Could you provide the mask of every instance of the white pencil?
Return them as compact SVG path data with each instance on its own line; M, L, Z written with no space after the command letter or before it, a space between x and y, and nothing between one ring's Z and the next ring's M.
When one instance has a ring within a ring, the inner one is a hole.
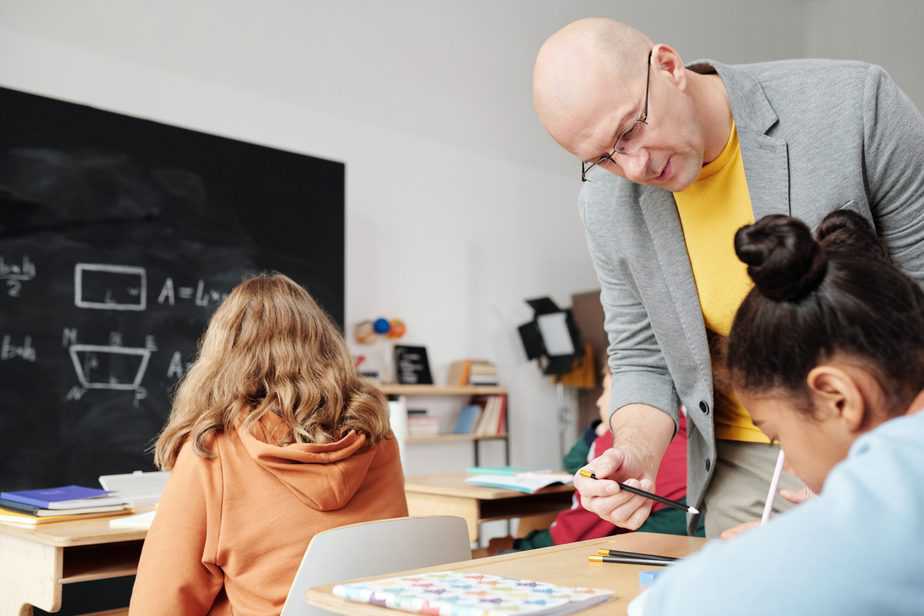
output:
M784 451L780 449L773 475L771 480L770 487L765 503L761 519L761 525L765 524L769 518L775 498L778 485L784 463Z

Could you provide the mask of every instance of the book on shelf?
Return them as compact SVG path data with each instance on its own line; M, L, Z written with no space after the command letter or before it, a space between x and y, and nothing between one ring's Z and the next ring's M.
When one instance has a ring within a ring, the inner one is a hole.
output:
M454 386L464 386L469 384L470 362L473 360L459 360L450 362L447 379L447 385Z
M492 362L486 360L474 359L465 359L455 361L450 364L448 373L447 384L451 386L497 386L499 383L497 375L496 368Z
M412 437L435 436L439 434L439 422L438 418L424 414L408 414L407 425L408 435Z
M497 423L495 434L501 435L507 433L507 396L497 396L499 408Z
M507 429L506 414L506 396L502 395L490 395L486 396L480 396L473 398L473 403L477 404L482 407L482 412L472 432L478 436L493 436L506 434Z
M482 411L481 407L476 404L470 404L463 406L460 410L452 433L459 434L467 434L472 433L481 415Z
M473 475L466 478L465 482L474 485L506 489L531 494L549 486L571 484L574 476L568 473L535 471L536 472L524 472L508 474L496 473L488 473Z
M498 378L495 366L489 362L478 362L471 366L469 377L469 384L477 386L494 386L498 385Z
M513 616L562 616L580 611L606 601L613 592L600 589L562 586L542 582L509 578L473 572L446 571L423 573L370 581L335 585L332 594L347 600L392 609L424 614L439 614L445 616L466 616L474 614L503 614Z

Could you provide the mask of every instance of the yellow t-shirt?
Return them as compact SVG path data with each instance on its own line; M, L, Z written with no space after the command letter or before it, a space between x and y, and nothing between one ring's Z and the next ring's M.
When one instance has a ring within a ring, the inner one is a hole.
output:
M737 131L733 122L729 139L718 157L703 167L695 182L681 192L674 193L706 326L723 337L728 336L736 310L752 286L744 265L735 255L733 243L734 234L741 226L755 222L746 180ZM716 437L720 439L768 443L768 439L753 423L749 414L734 397L730 391L717 391L717 398L721 395L727 396L731 403L716 406L714 423ZM716 381L717 390L724 386Z

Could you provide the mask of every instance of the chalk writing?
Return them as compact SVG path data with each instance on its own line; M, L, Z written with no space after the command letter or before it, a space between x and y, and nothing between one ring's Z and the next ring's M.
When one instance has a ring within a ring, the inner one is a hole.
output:
M177 286L172 277L167 277L159 292L157 300L159 304L176 305L178 301L190 302L201 307L209 307L221 302L229 294L225 290L208 288L204 280L199 279L195 286Z
M36 276L36 268L34 263L30 260L28 256L23 256L19 263L7 263L4 258L0 255L0 280L5 281L8 296L13 297L20 297L23 282L27 282L33 280Z
M86 389L121 390L137 390L144 376L152 350L145 348L122 347L111 345L98 345L74 344L69 347L72 364L81 387Z
M77 263L75 267L75 280L74 289L76 306L87 309L133 311L142 311L146 309L146 270L142 267L105 264Z
M32 345L31 336L25 335L21 344L16 344L12 336L4 334L0 340L0 360L4 361L8 360L19 359L34 363L36 360L36 351Z

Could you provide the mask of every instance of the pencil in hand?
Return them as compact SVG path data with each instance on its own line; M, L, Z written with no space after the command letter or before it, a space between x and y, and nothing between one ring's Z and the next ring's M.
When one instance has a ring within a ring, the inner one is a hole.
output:
M694 507L686 505L677 501L674 501L644 490L627 485L625 483L617 481L621 489L633 494L656 501L666 506L685 511L692 514L700 514L699 510ZM586 468L583 468L578 471L579 476L590 478L595 480L598 479L594 473Z

